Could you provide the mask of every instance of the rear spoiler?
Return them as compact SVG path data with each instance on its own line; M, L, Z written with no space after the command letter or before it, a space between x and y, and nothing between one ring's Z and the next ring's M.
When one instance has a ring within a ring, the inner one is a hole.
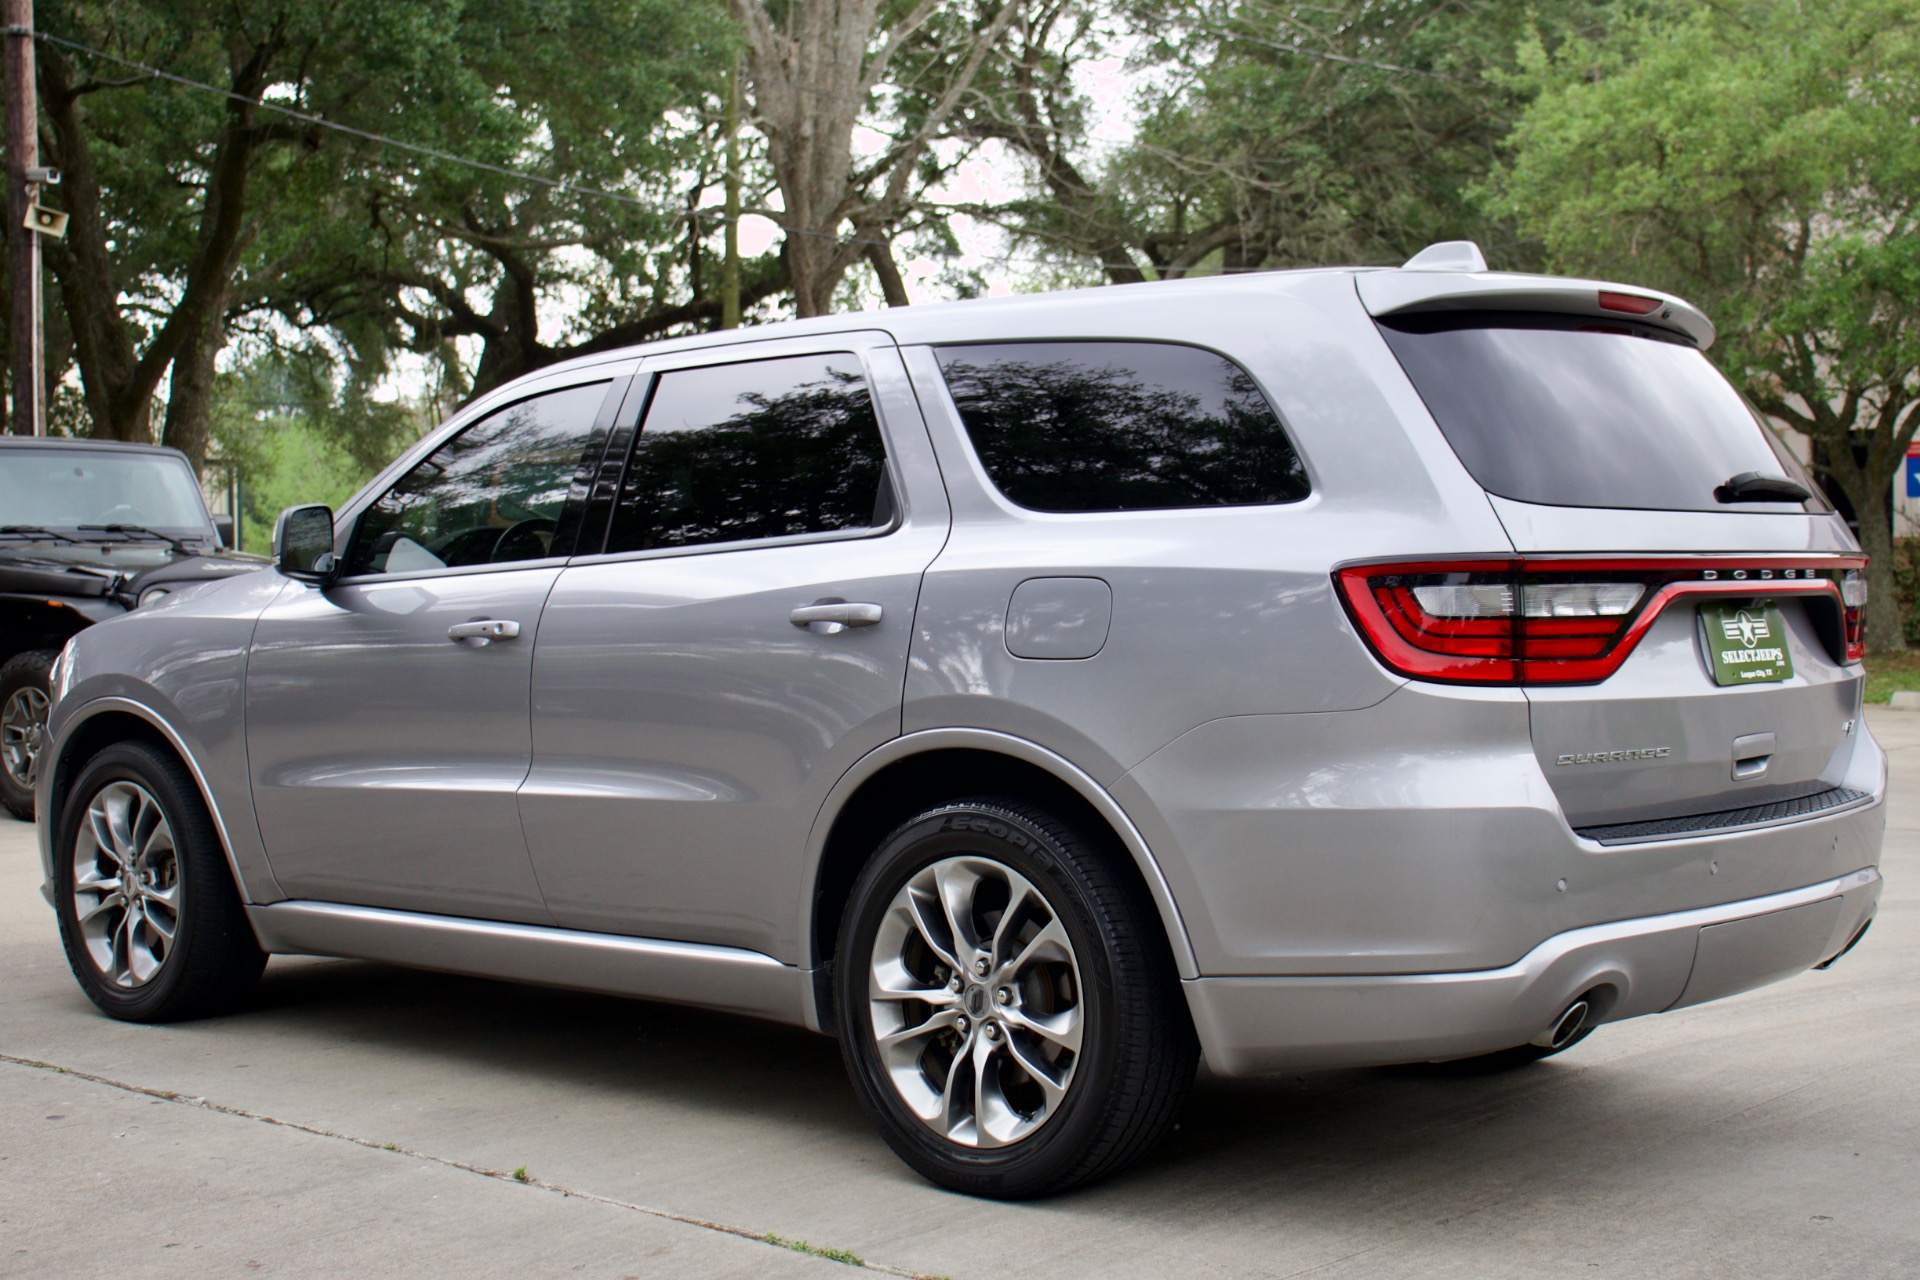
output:
M1378 317L1403 313L1496 310L1564 313L1613 320L1629 319L1681 334L1704 351L1716 340L1715 328L1702 312L1680 299L1637 286L1608 282L1487 271L1477 248L1465 241L1429 247L1401 268L1360 273L1355 278L1359 298L1369 314Z

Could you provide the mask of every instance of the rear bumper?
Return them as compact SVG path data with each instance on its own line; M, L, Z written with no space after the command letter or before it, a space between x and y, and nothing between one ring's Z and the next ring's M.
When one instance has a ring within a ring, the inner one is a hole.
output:
M1872 917L1882 885L1877 869L1868 868L1795 890L1703 908L1585 927L1551 937L1509 967L1471 972L1402 975L1209 977L1183 983L1209 1067L1222 1075L1244 1075L1291 1068L1359 1066L1456 1058L1527 1044L1577 998L1588 994L1602 1023L1702 1003L1786 978L1830 959L1846 947Z

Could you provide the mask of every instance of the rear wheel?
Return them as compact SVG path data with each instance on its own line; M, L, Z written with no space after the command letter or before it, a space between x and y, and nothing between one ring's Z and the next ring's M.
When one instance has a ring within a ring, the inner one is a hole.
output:
M885 840L854 886L839 940L836 993L844 1056L857 1091L889 1144L913 1168L943 1187L1011 1199L1049 1194L1109 1175L1137 1159L1169 1128L1193 1080L1198 1052L1150 901L1111 870L1085 836L1038 807L980 798L922 812Z
M52 651L40 650L18 654L0 665L0 805L21 821L32 821L35 814L34 791L50 706L50 672L56 655Z
M266 960L248 925L211 818L189 775L177 760L143 743L122 743L97 753L81 770L61 818L55 845L56 910L69 964L85 993L105 1014L128 1021L168 1022L223 1012L239 1002L256 983Z

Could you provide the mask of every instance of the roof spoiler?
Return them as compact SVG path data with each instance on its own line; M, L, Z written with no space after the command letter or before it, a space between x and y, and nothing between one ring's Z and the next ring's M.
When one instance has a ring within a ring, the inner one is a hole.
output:
M1630 319L1683 335L1704 351L1716 340L1715 328L1702 312L1682 300L1633 285L1560 277L1490 272L1479 247L1469 240L1433 244L1412 257L1400 269L1368 272L1355 276L1359 297L1371 316L1418 312L1500 310L1566 313L1604 319Z

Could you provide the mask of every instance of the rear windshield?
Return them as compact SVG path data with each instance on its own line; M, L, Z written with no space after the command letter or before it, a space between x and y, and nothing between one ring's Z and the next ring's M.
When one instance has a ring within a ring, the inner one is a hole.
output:
M1394 316L1378 321L1383 335L1463 463L1486 491L1519 501L1560 506L1745 512L1802 511L1802 503L1719 503L1714 489L1743 472L1790 476L1814 492L1814 486L1723 376L1686 340L1649 326L1574 316L1480 312Z

